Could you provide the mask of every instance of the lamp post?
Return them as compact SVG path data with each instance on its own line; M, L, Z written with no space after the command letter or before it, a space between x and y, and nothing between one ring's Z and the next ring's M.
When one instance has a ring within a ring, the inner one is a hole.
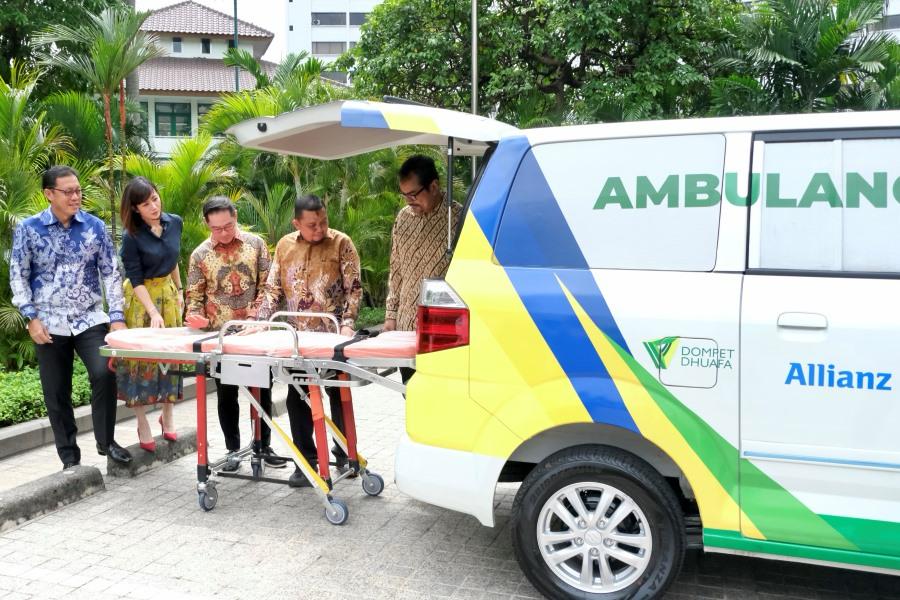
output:
M471 7L471 27L472 31L471 38L471 111L474 116L478 111L478 68L477 45L478 34L477 5L477 0L472 0ZM472 182L474 185L477 171L477 156L472 156Z

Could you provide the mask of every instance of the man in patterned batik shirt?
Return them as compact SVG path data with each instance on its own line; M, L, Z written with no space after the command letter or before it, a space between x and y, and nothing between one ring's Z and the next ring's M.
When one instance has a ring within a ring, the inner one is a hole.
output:
M276 310L283 297L288 311L320 312L334 314L340 326L340 334L352 336L362 294L359 257L351 240L346 234L329 228L327 212L321 199L313 195L299 197L295 204L295 217L292 222L297 231L283 237L277 244L274 259L266 284L264 298L259 310L259 319L267 318ZM313 438L312 411L294 387L289 387L286 404L294 443L314 468L318 463L316 448ZM300 331L335 331L331 319L314 318L293 318L293 325ZM329 397L333 422L343 431L343 423L339 388L330 386L325 389ZM346 469L347 457L340 447L334 445L332 449L339 470ZM308 487L309 483L297 468L289 483L294 487Z
M59 456L66 470L80 464L81 453L76 441L77 430L71 398L74 354L78 354L87 369L91 387L91 411L98 453L124 464L132 460L130 453L115 442L116 391L115 376L107 367L107 360L98 353L108 331L125 328L123 308L123 289L114 246L101 220L81 210L82 192L77 173L68 166L53 166L43 173L43 193L50 205L47 209L21 222L15 230L10 262L10 284L13 294L12 301L28 322L27 329L35 344L44 399ZM101 283L106 293L109 314L104 311Z
M444 277L449 266L451 256L447 253L448 227L448 213L435 164L431 158L421 155L413 155L403 163L399 171L399 189L408 206L400 210L393 226L389 281L384 330L414 331L416 327L416 318L422 279ZM455 203L451 206L453 227L458 225L461 212L461 206ZM415 370L401 367L400 371L404 384Z
M201 208L211 236L198 246L190 257L187 282L187 303L185 323L192 328L206 328L217 331L229 320L255 319L270 265L269 249L259 236L239 230L235 206L227 197L217 196L207 200ZM218 383L216 388L219 420L224 434L229 459L222 470L237 471L241 463L236 453L240 448L238 386ZM287 462L275 456L270 446L271 429L263 422L261 426L263 453L266 464L272 467L284 467ZM266 413L271 415L271 389L260 389L260 403Z

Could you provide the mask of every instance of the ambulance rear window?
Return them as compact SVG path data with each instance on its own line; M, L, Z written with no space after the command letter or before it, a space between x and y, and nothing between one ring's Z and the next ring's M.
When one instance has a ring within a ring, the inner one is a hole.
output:
M494 251L499 261L505 266L710 271L715 266L725 150L725 136L714 134L565 142L539 145L528 152L518 169L501 220Z

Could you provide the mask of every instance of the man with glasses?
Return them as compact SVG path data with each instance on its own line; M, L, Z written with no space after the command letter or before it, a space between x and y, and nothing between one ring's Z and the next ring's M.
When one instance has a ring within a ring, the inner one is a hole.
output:
M347 235L329 227L327 211L323 201L316 195L306 195L296 199L293 223L296 231L285 236L277 243L272 268L266 283L265 298L259 309L260 318L268 318L284 300L289 311L328 313L334 315L340 326L340 334L347 336L353 335L362 293L360 260L354 245ZM313 437L314 430L311 409L295 388L290 386L286 402L293 441L314 469L318 464L317 450ZM334 324L329 319L294 317L291 322L299 331L333 331ZM329 385L325 390L329 398L333 422L343 432L342 408L339 388ZM336 444L332 449L338 471L342 473L348 468L347 454ZM289 479L291 487L303 487L311 485L298 468ZM307 393L309 388L302 386Z
M448 235L448 214L435 163L431 158L421 155L413 155L402 164L399 171L399 190L407 205L399 213L393 226L389 281L384 330L413 331L416 327L416 316L421 284L423 278L440 278L445 275L451 259L446 251ZM454 227L460 217L461 207L455 202L451 208ZM404 383L412 376L413 369L401 368L401 375Z
M82 211L82 190L75 170L67 166L54 166L44 171L42 181L43 193L49 202L47 209L21 222L15 231L10 261L10 284L13 294L12 301L27 321L27 329L35 344L44 399L58 454L66 470L80 464L81 453L76 440L77 430L71 398L74 354L78 354L87 369L90 381L93 428L98 453L118 462L127 463L132 460L130 453L115 442L116 391L115 376L107 367L107 360L98 353L108 331L125 328L123 308L123 290L114 246L101 219ZM103 289L105 289L108 313L103 310Z
M187 283L187 303L185 323L191 327L218 331L228 320L255 319L259 305L262 301L264 285L270 268L270 258L267 246L259 236L240 230L237 221L236 209L230 199L216 195L205 202L201 210L211 235L192 252L189 263ZM236 471L240 466L240 459L236 454L240 447L238 387L217 382L218 414L229 456L223 471ZM282 468L287 462L275 456L270 446L271 429L263 422L261 428L264 461L269 467ZM271 415L271 389L260 389L260 403L266 413Z

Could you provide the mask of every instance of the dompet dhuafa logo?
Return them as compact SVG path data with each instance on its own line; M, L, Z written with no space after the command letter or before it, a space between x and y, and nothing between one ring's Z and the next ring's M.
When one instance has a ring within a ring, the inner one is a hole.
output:
M645 342L643 344L657 369L666 369L670 363L672 358L675 354L679 343L679 336L669 336Z

